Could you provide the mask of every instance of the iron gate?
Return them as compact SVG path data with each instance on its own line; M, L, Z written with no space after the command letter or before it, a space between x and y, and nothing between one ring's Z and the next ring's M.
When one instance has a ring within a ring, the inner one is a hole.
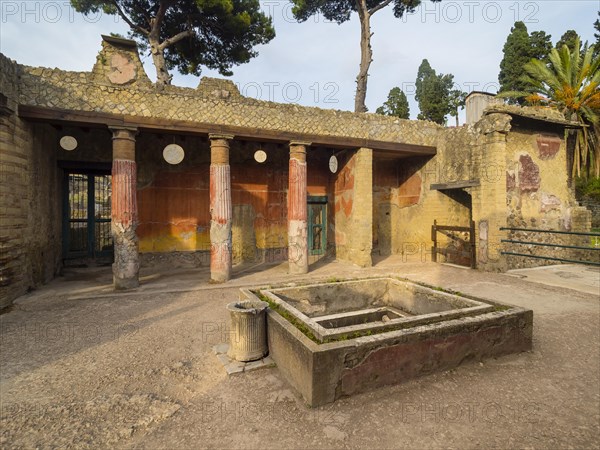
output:
M107 173L76 171L65 171L63 206L63 259L68 260L104 259L112 261L113 245L111 231L111 175Z
M308 244L310 255L325 255L327 248L327 196L308 196Z

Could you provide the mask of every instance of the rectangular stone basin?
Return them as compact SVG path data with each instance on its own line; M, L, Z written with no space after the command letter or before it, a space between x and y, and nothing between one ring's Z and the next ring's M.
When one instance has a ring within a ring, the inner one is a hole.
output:
M267 331L270 354L281 372L311 407L332 402L339 398L386 385L398 383L415 377L455 367L466 361L475 361L532 349L533 314L531 310L449 292L394 278L387 277L266 289L240 289L240 299L262 299L269 302Z
M261 294L306 325L319 342L326 342L346 337L354 337L365 331L375 332L396 329L492 311L495 307L486 303L444 292L413 283L391 278L378 278L376 279L356 280L332 283L325 283L266 290L261 290Z

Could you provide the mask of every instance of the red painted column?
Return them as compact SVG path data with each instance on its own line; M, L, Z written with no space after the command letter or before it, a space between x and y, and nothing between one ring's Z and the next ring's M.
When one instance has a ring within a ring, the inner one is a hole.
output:
M308 272L308 236L307 213L307 179L306 148L311 143L292 141L290 145L289 174L288 207L288 251L289 273L294 274L302 274Z
M137 174L135 158L135 136L137 132L137 128L113 127L113 159L112 166L111 225L114 247L113 282L115 289L131 289L139 286L139 267L138 238L136 234L136 230L138 223L137 200Z
M210 202L211 224L210 232L211 246L211 257L210 266L212 282L220 283L228 281L231 277L232 257L232 214L229 154L229 141L233 139L233 135L220 135L213 134L209 136L211 144L210 187Z

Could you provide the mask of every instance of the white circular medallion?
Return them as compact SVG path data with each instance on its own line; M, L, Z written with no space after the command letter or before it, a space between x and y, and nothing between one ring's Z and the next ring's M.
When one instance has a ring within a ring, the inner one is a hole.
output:
M182 162L184 158L184 151L182 147L176 144L169 144L164 148L163 153L163 157L167 163L174 165Z
M338 161L336 157L337 156L331 156L329 160L329 169L332 173L336 173L338 169Z
M78 144L77 139L72 136L63 136L60 140L60 144L61 148L67 151L72 151L76 149Z
M257 150L254 154L254 159L259 163L264 163L267 159L267 155L265 151L261 150Z

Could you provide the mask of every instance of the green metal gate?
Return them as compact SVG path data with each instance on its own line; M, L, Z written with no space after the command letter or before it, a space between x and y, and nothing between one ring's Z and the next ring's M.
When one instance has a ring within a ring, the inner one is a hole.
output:
M310 255L323 255L326 253L327 245L327 196L308 196L308 245Z
M65 171L63 195L63 259L68 260L80 260L84 261L95 260L99 262L112 262L113 246L111 231L111 175L105 171Z

